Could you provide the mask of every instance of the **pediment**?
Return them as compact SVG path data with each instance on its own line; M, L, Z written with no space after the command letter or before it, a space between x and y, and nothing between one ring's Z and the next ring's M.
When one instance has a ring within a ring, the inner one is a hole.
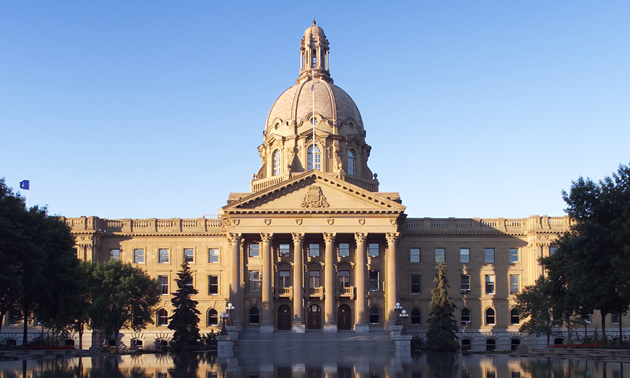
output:
M252 194L222 208L225 213L237 214L256 213L288 214L311 213L321 214L342 213L350 214L373 213L399 214L404 212L406 207L377 193L371 192L325 173L317 171L309 171L265 190Z

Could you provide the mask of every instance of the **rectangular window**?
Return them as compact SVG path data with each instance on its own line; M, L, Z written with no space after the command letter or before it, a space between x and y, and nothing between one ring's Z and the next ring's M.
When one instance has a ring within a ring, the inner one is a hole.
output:
M339 257L349 257L350 253L350 244L346 243L340 243L339 246Z
M259 292L261 287L261 283L260 272L258 271L249 271L249 291L252 292Z
M421 262L420 251L420 249L418 248L411 248L410 251L410 262L414 263L418 263Z
M549 249L549 253L550 257L552 255L557 251L558 247L559 246L550 246Z
M260 243L253 243L249 244L249 257L260 257L259 244Z
M159 249L158 252L158 263L163 264L169 263L169 250L167 249Z
M619 314L611 314L611 324L619 324Z
M316 288L320 287L320 272L318 271L309 271L309 287L312 288Z
M164 276L160 275L159 277L158 275L158 281L161 295L165 295L169 294L168 283L168 276Z
M460 288L461 294L469 294L470 292L470 275L467 275L464 274L460 275Z
M110 259L120 260L120 250L118 249L114 249L110 250Z
M485 294L494 294L495 292L495 276L493 275L485 275Z
M445 262L445 249L443 248L436 248L435 251L435 262L439 263L440 262Z
M520 279L519 275L511 275L509 276L510 282L510 293L511 295L520 293Z
M279 244L278 253L280 258L286 258L290 257L290 244Z
M208 294L211 295L218 295L219 293L219 277L217 276L209 275L208 278Z
M410 277L411 290L411 294L420 294L421 290L421 275L417 274L412 274Z
M368 246L368 252L370 257L378 257L379 255L379 247L380 247L378 243L369 243Z
M194 250L192 249L184 249L184 261L191 263L194 261Z
M470 261L470 249L468 248L460 248L460 262L463 263L469 263Z
M343 288L350 287L350 271L348 270L340 270L339 273L339 287Z
M509 262L512 263L518 263L519 261L519 249L517 248L510 248L509 251Z
M142 249L134 249L134 263L144 263L144 250Z
M280 283L281 287L283 288L287 288L291 287L290 276L290 272L287 270L281 270L283 271L279 271Z
M311 243L313 244L309 244L309 256L312 257L318 257L320 256L319 249L319 244L317 243Z
M484 252L485 258L485 260L483 260L487 263L494 263L495 259L495 249L493 248L485 248Z
M379 271L377 270L370 270L369 273L369 291L379 291Z
M208 263L218 263L219 261L219 249L213 248L209 248L208 251Z

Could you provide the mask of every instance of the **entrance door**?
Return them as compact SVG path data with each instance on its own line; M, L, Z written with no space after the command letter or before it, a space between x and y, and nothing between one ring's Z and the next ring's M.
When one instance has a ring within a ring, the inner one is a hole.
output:
M314 305L309 306L307 314L307 328L310 330L317 330L321 329L321 309L318 305L312 304Z
M278 330L290 330L292 325L292 317L291 310L289 306L284 304L278 308L277 321L277 326Z
M351 321L351 310L349 306L345 304L344 304L340 306L339 306L338 310L337 317L338 330L351 330L352 326Z

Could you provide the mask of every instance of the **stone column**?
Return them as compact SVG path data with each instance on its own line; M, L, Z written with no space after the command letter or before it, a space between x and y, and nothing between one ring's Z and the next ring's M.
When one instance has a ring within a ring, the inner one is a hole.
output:
M396 313L394 309L397 298L397 281L396 258L396 247L400 233L395 233L387 233L386 237L388 245L387 252L387 291L386 306L388 313L388 320L387 327L390 328L396 324Z
M305 325L303 319L303 271L304 273L303 264L303 245L304 233L292 233L293 241L294 258L293 275L293 320L292 333L305 333Z
M230 290L230 301L235 308L232 312L232 321L235 327L241 328L241 315L244 304L241 298L242 298L240 271L240 248L242 235L239 233L228 233L227 237L232 251L231 262L232 272Z
M272 255L271 246L273 238L273 234L269 233L261 233L263 262L262 273L262 319L260 327L260 333L273 333L274 329L273 320L273 308L272 277Z
M355 269L356 302L355 309L355 332L369 332L369 326L367 320L366 296L367 292L366 272L367 268L366 263L366 255L365 242L367 237L367 233L355 233L356 248L355 253L356 264Z
M325 286L324 290L325 298L325 313L324 332L337 332L337 328L335 318L335 303L334 280L334 255L335 251L334 244L336 233L324 233L323 235L325 243Z

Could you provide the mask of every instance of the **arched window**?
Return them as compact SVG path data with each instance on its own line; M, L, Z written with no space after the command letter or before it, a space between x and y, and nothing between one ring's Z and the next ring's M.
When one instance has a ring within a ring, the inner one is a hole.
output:
M495 325L496 321L495 316L495 310L491 308L486 309L485 320L486 325Z
M355 157L355 153L351 150L349 150L348 153L348 174L351 175L355 175L355 162L356 164Z
M312 68L316 68L317 62L317 54L316 50L312 50Z
M470 325L471 321L470 310L467 308L463 308L461 311L461 325Z
M510 312L510 323L513 325L518 325L520 321L519 311L515 308L513 308Z
M5 341L5 345L10 346L16 346L17 344L17 343L16 339L6 339Z
M132 339L131 342L131 347L133 350L142 349L143 345L143 341L139 339Z
M258 325L260 322L260 316L259 309L256 307L252 307L249 312L249 323L253 325Z
M218 325L218 312L214 309L209 309L207 313L207 325L210 326L214 326Z
M272 176L276 176L281 174L281 155L280 150L275 150L273 153L272 157L273 163L273 167Z
M314 155L313 152L313 146L311 145L308 149L307 153L308 155L307 159L308 161L307 170L313 170L313 169L322 171L321 170L321 152L320 148L316 144Z
M411 313L411 324L414 325L420 325L421 323L421 312L418 308L414 308Z
M168 324L168 312L164 309L159 309L157 315L157 325L160 326L167 326Z
M370 308L369 313L369 323L372 324L380 324L380 311L378 307L374 306Z
M491 338L486 340L486 351L494 351L496 348L496 340Z

